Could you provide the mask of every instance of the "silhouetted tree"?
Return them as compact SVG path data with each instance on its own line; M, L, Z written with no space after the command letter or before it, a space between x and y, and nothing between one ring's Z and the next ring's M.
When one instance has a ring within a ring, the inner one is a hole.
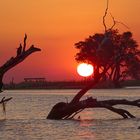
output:
M4 74L12 68L16 66L18 64L25 60L25 58L26 58L33 53L39 51L40 51L42 50L33 46L35 45L32 45L28 48L30 49L25 50L26 46L26 42L27 37L26 33L24 39L23 47L22 47L21 43L18 49L17 50L17 55L14 57L12 57L7 61L0 67L0 90L3 91L1 90L3 86L3 80L2 82ZM23 48L23 50L21 49Z
M108 67L108 64L112 63L112 64L106 73L105 72L106 79L112 80L115 86L116 87L120 87L120 82L126 79L127 78L139 79L140 77L140 50L138 50L138 46L136 41L132 38L132 33L130 32L125 32L121 34L119 34L118 30L110 30L102 34L97 33L92 36L89 36L85 41L81 41L75 44L76 48L80 51L76 54L76 60L79 62L84 62L92 64L94 67L95 71L92 78L96 78L96 74L97 76L100 70L100 72L102 71ZM108 35L109 33L110 39L105 42L102 46L102 48L100 45L104 39L107 33Z
M94 79L87 85L77 93L69 103L67 102L60 102L54 105L47 117L47 119L71 119L77 114L82 111L86 108L105 108L120 115L124 118L132 118L136 117L129 112L127 110L114 107L116 105L130 105L140 107L140 99L133 101L129 101L124 99L116 100L110 100L98 101L97 99L90 97L86 99L82 100L82 98L88 90L101 81L105 75L110 74L108 75L112 78L113 77L115 82L120 80L117 80L121 77L119 76L123 73L124 73L123 77L124 76L132 70L134 64L130 64L131 60L135 61L135 65L140 66L136 63L139 63L139 51L135 48L137 48L137 44L136 43L132 38L132 34L130 32L122 33L124 34L119 34L117 30L113 30L114 25L115 27L116 22L114 18L115 17L112 17L113 21L113 24L111 28L107 29L107 27L105 23L105 18L107 14L108 8L108 1L110 0L107 0L107 5L104 16L103 17L103 24L105 29L105 33L101 34L96 34L92 36L91 36L84 41L82 41L76 44L76 48L80 50L80 51L76 56L76 60L81 62L85 62L89 63L94 64ZM121 74L121 69L120 67L121 65L125 65L127 64L126 68L128 68L123 72ZM134 51L133 55L130 56L134 59L132 59L128 60L128 58L133 51ZM130 73L134 76L134 74ZM128 43L129 45L126 44ZM133 50L132 52L131 49Z
M25 50L26 46L26 42L27 37L26 33L24 39L23 48L21 43L17 49L17 55L14 57L12 57L7 61L0 67L0 92L2 92L3 83L2 79L3 81L3 78L4 74L12 68L16 66L18 64L25 60L25 58L26 58L33 53L37 51L41 51L42 50L33 46L35 45L31 45L31 47L29 49ZM8 98L3 97L0 102L1 105L2 103L3 112L6 116L6 105L5 107L6 102L7 102L12 99L12 97Z

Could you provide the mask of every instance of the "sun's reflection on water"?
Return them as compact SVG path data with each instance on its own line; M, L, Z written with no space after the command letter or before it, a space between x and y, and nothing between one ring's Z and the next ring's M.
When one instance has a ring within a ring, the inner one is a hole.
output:
M90 118L91 112L87 110L88 111L84 111L82 114L82 118L81 116L79 121L80 123L79 124L80 128L78 132L78 135L80 139L88 139L88 140L92 139L93 140L94 139L95 140L94 125L93 121L95 121Z

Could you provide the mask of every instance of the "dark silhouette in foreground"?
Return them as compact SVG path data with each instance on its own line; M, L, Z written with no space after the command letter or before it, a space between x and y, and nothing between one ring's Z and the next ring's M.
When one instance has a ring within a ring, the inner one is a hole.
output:
M18 49L17 47L17 55L14 57L12 57L0 67L0 92L2 92L3 83L2 79L3 81L3 77L5 73L14 67L18 64L25 60L25 58L26 58L33 53L39 51L41 51L41 49L37 48L32 45L29 49L25 50L26 48L26 43L27 35L25 34L24 40L23 47L22 46L21 43ZM5 103L11 100L12 98L13 97L7 98L3 97L0 102L0 105L1 103L3 108L3 112L6 116L6 108ZM21 49L23 48L23 50Z
M12 57L5 63L0 67L0 89L2 92L3 82L2 82L4 74L8 71L14 67L18 64L25 60L28 56L35 52L40 51L42 50L33 46L35 45L32 45L28 48L30 49L25 50L26 48L26 43L27 35L25 34L24 40L23 47L22 46L21 43L18 49L17 47L17 55L14 57ZM21 49L23 48L23 50Z
M127 99L113 100L115 99L109 100L99 101L96 99L92 97L90 97L84 100L81 99L88 90L92 87L98 83L102 76L102 74L100 74L96 80L95 80L89 85L88 85L77 93L72 100L68 103L64 102L60 102L55 105L54 106L50 112L47 117L47 119L72 119L76 115L82 111L87 108L105 108L111 111L120 115L124 118L134 118L136 117L129 112L127 110L114 107L114 106L119 105L128 105L140 107L140 99L132 101L126 100Z
M3 112L6 117L6 103L12 99L12 97L8 98L3 97L0 102L0 103L2 106Z
M131 101L124 99L120 99L116 100L112 99L113 100L107 100L99 101L96 99L92 97L88 97L88 98L83 100L82 98L86 93L86 92L92 88L105 78L105 77L110 69L114 68L113 72L115 76L115 81L117 85L119 81L118 77L120 77L120 64L121 66L120 60L121 62L123 58L121 55L120 49L125 49L125 47L119 48L117 46L117 50L113 50L113 47L115 47L114 40L115 39L113 27L115 26L116 22L112 16L113 22L113 24L111 28L107 29L107 27L105 23L105 18L107 14L108 8L108 0L107 3L107 7L105 11L105 13L103 17L103 24L105 28L105 33L101 35L96 35L98 42L92 42L92 40L90 40L85 45L85 42L79 42L81 43L77 45L77 49L81 47L82 52L81 54L77 54L77 59L80 60L80 58L84 62L88 62L94 60L96 65L95 64L94 71L94 77L93 81L89 84L85 85L85 88L81 89L73 98L69 103L64 102L60 102L53 106L52 110L50 112L47 117L47 119L71 119L80 112L87 108L105 108L115 113L116 113L124 118L135 118L135 116L131 114L131 113L124 109L114 107L114 106L119 105L128 105L140 107L140 99L132 101ZM84 45L89 47L89 48L98 46L97 48L92 50L93 53L90 55L91 52L92 51L85 50ZM94 43L93 47L90 43ZM88 61L84 61L87 59L88 57ZM130 35L129 31L127 34ZM129 69L127 70L130 70L130 66ZM81 46L79 45L82 44Z

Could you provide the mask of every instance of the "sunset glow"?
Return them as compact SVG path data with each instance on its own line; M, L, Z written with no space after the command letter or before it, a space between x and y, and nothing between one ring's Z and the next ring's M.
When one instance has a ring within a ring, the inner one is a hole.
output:
M77 66L77 71L80 76L87 77L93 74L93 66L90 64L84 63L82 63Z
M2 64L10 58L16 55L16 49L23 40L25 32L28 36L27 46L33 45L42 49L42 51L31 56L26 61L15 68L11 70L5 75L4 80L6 83L10 82L13 76L16 82L22 81L26 77L46 77L47 80L53 81L74 80L78 80L79 76L77 75L76 68L77 64L74 57L77 52L78 51L74 48L74 44L79 41L83 40L87 37L96 33L104 33L104 28L102 23L102 19L106 5L106 0L99 1L97 0L90 0L86 1L76 0L43 0L39 1L31 0L26 0L22 1L16 0L2 0L0 6L0 14L1 20L0 24L1 28L0 35L0 64ZM139 18L140 4L140 0L114 0L112 1L110 0L109 7L109 12L114 16L115 20L122 22L128 26L133 33L135 39L140 43L140 27L139 29L140 22ZM121 32L129 30L121 24L117 24L114 28L118 28ZM112 19L108 13L106 21L108 27L112 26Z

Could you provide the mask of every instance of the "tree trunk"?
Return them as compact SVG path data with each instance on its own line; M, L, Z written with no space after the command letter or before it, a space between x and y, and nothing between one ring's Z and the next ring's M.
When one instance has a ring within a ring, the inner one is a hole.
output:
M98 100L91 97L85 100L80 100L85 94L86 92L98 83L111 67L114 64L112 63L107 65L109 66L108 67L104 69L101 73L96 73L96 76L93 81L84 88L77 93L71 101L70 103L60 102L53 106L52 110L50 112L47 117L47 119L70 119L74 117L77 114L86 108L96 108L94 107L100 108L104 108L109 109L109 110L114 112L120 115L124 118L134 118L135 116L130 113L126 110L113 107L115 105L120 105L118 104L125 105L131 105L140 107L140 100L131 101L125 100L112 100L98 101Z
M98 78L97 78L89 84L84 88L77 93L70 102L71 103L61 102L60 102L55 105L54 106L50 112L47 117L47 119L70 119L74 117L77 114L86 108L105 108L120 115L124 118L134 118L135 116L131 114L131 113L126 110L113 107L116 105L130 105L140 107L140 99L133 101L129 101L124 99L120 100L110 100L98 101L98 100L91 97L87 98L89 99L81 100L81 99L89 89L90 89L99 82L102 77L106 72L109 68L108 66L108 68L104 70L101 74L98 75Z
M74 117L77 114L86 108L104 108L109 109L109 110L114 112L120 115L124 118L134 118L135 116L130 113L126 110L113 107L113 106L118 105L131 105L135 106L140 107L140 99L138 100L132 101L124 100L110 100L98 101L98 100L91 97L85 100L80 100L89 89L90 89L99 82L102 77L106 72L109 68L111 66L108 66L108 68L104 70L101 74L98 75L98 78L97 78L92 82L84 88L77 93L71 101L70 103L60 102L55 105L54 106L50 112L47 117L47 119L70 119Z
M82 100L78 102L74 103L66 103L62 102L58 103L54 106L50 112L47 117L47 119L71 119L77 114L86 108L105 108L115 113L116 113L124 118L135 118L135 116L131 114L131 113L126 110L113 107L116 105L130 105L140 107L140 99L138 100L133 101L123 100L125 99L119 100L110 100L98 101L98 100L91 97L87 98L89 99Z
M113 77L113 83L115 88L121 88L121 84L120 81L121 83L120 79L121 75L120 77L120 62L118 62L115 67L115 71Z

